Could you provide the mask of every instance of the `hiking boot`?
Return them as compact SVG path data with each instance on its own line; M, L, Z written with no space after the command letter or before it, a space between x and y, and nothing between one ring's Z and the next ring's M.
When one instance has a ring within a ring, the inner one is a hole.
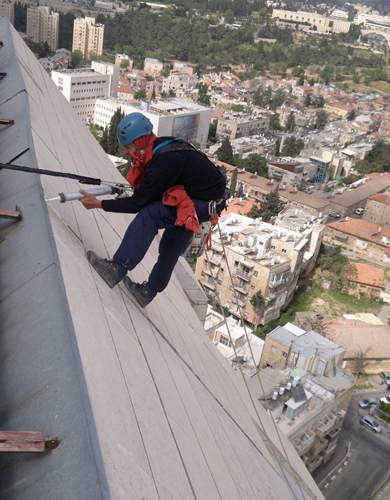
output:
M93 251L88 251L86 254L88 260L96 271L104 280L111 289L120 282L126 276L127 270L125 267L111 260L99 258Z
M136 283L132 281L126 276L123 282L125 286L136 299L142 308L146 306L156 297L157 293L150 288L146 281L141 284Z

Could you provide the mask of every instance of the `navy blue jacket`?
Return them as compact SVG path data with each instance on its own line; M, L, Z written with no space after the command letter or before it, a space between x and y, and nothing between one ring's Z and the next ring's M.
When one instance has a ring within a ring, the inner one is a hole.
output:
M160 154L156 153L146 166L145 171L145 177L139 187L135 189L133 195L127 198L108 200L102 200L102 209L107 212L136 213L152 201L161 201L164 193L173 186L183 185L186 192L191 199L198 199L204 201L210 201L224 198L226 186L225 178L214 164L203 155L195 151L187 150L183 151L171 151ZM167 139L167 137L156 138L153 146L154 148Z

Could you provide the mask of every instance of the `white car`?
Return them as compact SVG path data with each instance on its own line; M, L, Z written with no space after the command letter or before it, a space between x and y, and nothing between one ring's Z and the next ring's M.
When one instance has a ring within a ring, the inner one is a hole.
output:
M357 215L362 215L364 212L364 208L357 208L355 212Z
M382 398L380 398L380 402L382 402L386 404L390 404L390 396L386 396Z

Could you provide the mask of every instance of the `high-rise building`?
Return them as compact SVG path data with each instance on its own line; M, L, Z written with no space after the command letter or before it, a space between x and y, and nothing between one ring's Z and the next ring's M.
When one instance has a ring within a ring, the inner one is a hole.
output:
M48 6L41 6L37 7L32 7L27 9L27 36L37 43L42 43L47 42L52 50L54 51L58 49L59 18L59 14L52 12Z
M102 55L103 47L104 25L100 24L95 24L95 18L85 17L87 18L77 18L74 20L73 41L73 45L72 50L73 52L77 50L81 51L87 60L91 55Z
M9 0L2 0L0 3L0 17L8 17L9 20L12 25L14 25L14 3Z

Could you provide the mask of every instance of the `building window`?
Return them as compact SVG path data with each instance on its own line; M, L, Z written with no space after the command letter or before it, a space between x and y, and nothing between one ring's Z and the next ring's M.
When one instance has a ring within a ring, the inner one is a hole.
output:
M371 222L375 222L377 218L373 216L370 216L370 220Z
M256 271L254 271L253 276L256 277L258 276L258 272Z
M201 274L202 277L206 276L205 275L204 271L202 271Z
M234 264L235 267L238 267L239 266L239 262L237 261L235 261Z
M277 351L277 347L273 345L271 345L271 352L274 353Z
M223 335L220 335L219 342L224 345L230 347L232 347L232 344L229 338Z
M286 253L288 251L286 249L282 249L282 253Z
M221 285L221 280L219 280L217 281L218 285Z
M287 358L287 353L284 351L282 351L282 356L283 358Z
M251 290L254 290L255 289L255 285L251 285Z

